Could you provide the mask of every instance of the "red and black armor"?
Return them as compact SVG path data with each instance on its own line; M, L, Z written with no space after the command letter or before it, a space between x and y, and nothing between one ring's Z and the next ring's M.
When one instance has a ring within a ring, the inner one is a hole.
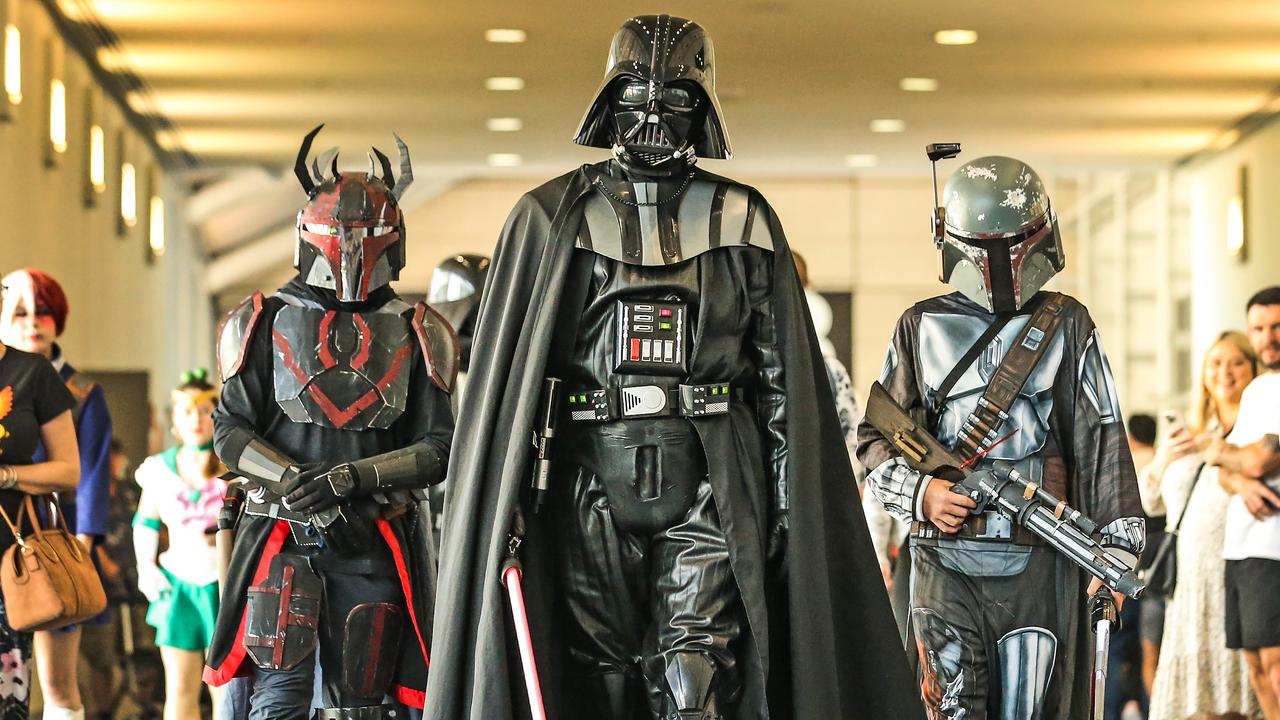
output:
M373 147L369 173L338 172L336 153L327 176L316 162L308 169L306 159L315 136L323 126L319 126L306 136L299 151L295 172L310 199L297 216L297 243L294 263L302 279L309 285L333 290L341 303L367 300L370 292L397 279L405 263L403 216L397 202L413 179L407 148L397 135L396 140L400 155L401 177L395 179L388 157ZM381 166L381 177L374 168L374 154Z

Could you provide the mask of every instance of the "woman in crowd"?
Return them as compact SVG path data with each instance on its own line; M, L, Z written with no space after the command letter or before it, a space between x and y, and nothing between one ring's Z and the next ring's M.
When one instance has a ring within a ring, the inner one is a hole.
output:
M110 478L109 446L112 435L111 421L102 389L90 377L76 371L64 358L56 340L65 330L69 307L64 291L52 277L39 270L28 268L5 275L1 284L6 288L0 331L0 338L12 347L42 356L52 363L74 399L72 418L78 443L80 475L74 492L59 493L59 499L71 530L90 551L106 534ZM44 719L49 720L80 720L85 716L77 679L77 662L81 637L80 626L73 625L62 629L35 633L34 645L44 703ZM106 612L85 624L100 624L109 620ZM43 451L37 449L35 460L44 459Z
M1144 504L1149 514L1167 514L1169 529L1178 531L1176 588L1167 605L1165 631L1150 706L1151 717L1170 720L1219 718L1224 720L1256 717L1260 709L1250 690L1247 665L1239 652L1225 649L1223 564L1222 552L1228 496L1217 483L1217 468L1207 466L1197 452L1193 437L1203 432L1229 433L1235 421L1241 395L1258 370L1258 357L1243 334L1231 330L1220 335L1206 354L1195 404L1186 420L1171 422L1152 462L1140 473Z
M199 702L204 653L209 645L218 608L218 563L212 538L227 486L219 477L225 470L213 452L213 412L217 403L217 392L208 381L205 369L186 373L173 395L173 430L180 444L146 460L135 474L142 492L134 522L134 540L139 588L151 603L146 621L155 628L165 670L165 720L181 720L200 717ZM168 527L169 548L157 557L161 526ZM216 707L218 693L212 692Z
M15 521L24 495L70 490L75 487L79 477L80 463L71 411L76 402L45 357L6 346L0 341L0 507ZM30 662L32 647L32 633L14 631L10 626L0 599L0 720L27 720L30 694ZM0 555L14 544L14 538L7 526L0 526ZM38 447L43 447L43 461L35 460ZM5 313L0 319L8 326L10 318Z

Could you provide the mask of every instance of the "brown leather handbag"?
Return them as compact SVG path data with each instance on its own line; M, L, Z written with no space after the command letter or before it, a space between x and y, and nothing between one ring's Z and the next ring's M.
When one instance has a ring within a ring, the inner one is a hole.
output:
M15 523L0 506L0 514L15 536L15 544L6 550L0 564L0 588L9 625L17 631L49 630L84 621L103 612L106 606L105 592L89 551L66 528L65 520L56 497L26 495ZM41 516L36 509L37 502L44 506L44 517L50 527L41 528ZM25 517L33 531L23 536L21 529Z

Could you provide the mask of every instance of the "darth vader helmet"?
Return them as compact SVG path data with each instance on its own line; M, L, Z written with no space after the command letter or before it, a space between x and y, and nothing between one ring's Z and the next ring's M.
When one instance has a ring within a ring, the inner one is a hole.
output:
M573 139L579 144L611 149L620 163L629 170L652 175L670 174L687 168L699 158L729 159L731 151L715 89L713 44L704 29L693 21L668 15L648 15L629 18L614 36L604 78Z

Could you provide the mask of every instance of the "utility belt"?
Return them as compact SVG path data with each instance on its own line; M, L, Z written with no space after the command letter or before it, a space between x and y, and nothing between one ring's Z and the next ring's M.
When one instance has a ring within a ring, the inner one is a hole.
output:
M924 521L913 522L911 528L911 538L932 546L939 540L963 539L1015 544L1030 546L1042 546L1046 544L1043 539L1024 527L1017 525L1006 515L996 510L991 510L980 514L971 516L962 524L958 533L952 534L943 533L932 522Z
M566 401L570 419L576 422L605 422L627 419L671 417L697 417L727 414L730 410L730 403L735 400L741 403L745 396L744 390L727 382L697 385L680 384L670 387L655 384L631 385L598 389L579 390L568 395Z

